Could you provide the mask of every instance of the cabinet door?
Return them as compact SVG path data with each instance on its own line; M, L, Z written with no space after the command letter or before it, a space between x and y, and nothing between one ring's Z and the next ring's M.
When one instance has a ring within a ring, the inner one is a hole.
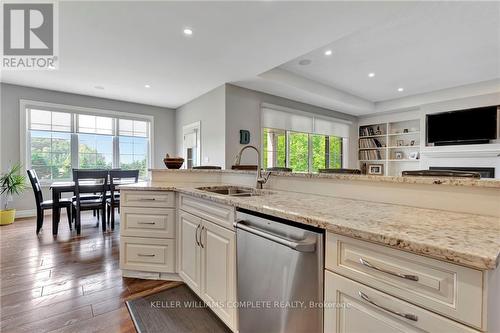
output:
M229 230L213 223L203 220L202 245L202 259L201 270L202 268L201 295L202 299L214 305L211 309L231 328L236 329L236 311L234 305L236 298L236 292L235 235L234 231Z
M201 231L201 219L185 212L180 211L179 220L179 243L180 241L179 250L179 274L187 285L188 284L195 292L200 292L200 267L201 269L200 261L201 249L197 242L197 237Z
M445 333L477 333L478 331L439 315L356 282L331 272L325 270L325 304L324 317L325 333L361 333L365 332L376 333L422 333L426 332ZM402 315L411 316L411 319L402 317Z

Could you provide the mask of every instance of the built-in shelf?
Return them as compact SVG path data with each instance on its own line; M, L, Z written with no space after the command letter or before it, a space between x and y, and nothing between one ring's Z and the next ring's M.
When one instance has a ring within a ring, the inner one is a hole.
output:
M384 175L389 176L400 176L402 171L407 170L415 170L419 168L420 159L409 159L410 153L416 153L420 155L421 146L420 129L420 119L411 119L395 122L391 122L362 125L359 128L359 134L364 134L359 136L358 145L358 156L361 169L366 169L364 165L375 163L384 164ZM403 158L394 158L400 149ZM385 134L375 134L379 131ZM371 158L376 156L376 159Z
M389 133L388 136L392 136L409 135L413 135L418 134L421 132L419 131L412 131L414 132L409 132L403 133L405 132L399 133Z

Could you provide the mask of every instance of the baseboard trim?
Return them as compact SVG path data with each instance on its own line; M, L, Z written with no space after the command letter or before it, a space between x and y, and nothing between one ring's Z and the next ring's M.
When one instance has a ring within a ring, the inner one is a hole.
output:
M30 210L16 210L16 214L15 219L19 218L36 217L37 213L36 214L36 209L32 209ZM44 216L51 216L52 214L51 215L52 210L50 209L46 209L44 212Z

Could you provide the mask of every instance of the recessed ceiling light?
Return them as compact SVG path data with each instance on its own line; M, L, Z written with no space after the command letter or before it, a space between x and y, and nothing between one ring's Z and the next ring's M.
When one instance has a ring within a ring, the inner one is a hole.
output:
M405 89L401 87L396 90L399 92L403 92L404 90Z
M332 54L332 50L327 50L323 53L327 56L333 55Z
M190 28L185 28L183 31L184 34L188 36L191 36L193 34L193 30Z
M149 88L152 87L148 84L145 84L144 86L145 88Z
M303 59L299 61L299 65L302 65L303 66L311 64L312 61L309 59Z
M104 87L102 86L94 86L94 88L100 90L104 90Z
M373 73L369 73L368 76L368 77L373 78L375 75L375 73L371 72Z

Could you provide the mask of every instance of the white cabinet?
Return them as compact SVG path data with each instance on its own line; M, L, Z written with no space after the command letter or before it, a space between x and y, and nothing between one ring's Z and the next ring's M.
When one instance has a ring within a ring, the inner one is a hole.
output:
M175 192L121 189L120 200L120 266L123 276L130 277L173 279L178 278L176 274L176 257L175 198Z
M477 333L478 331L439 315L356 282L331 272L325 270L325 300L324 333L390 333L394 332L407 333L421 333L425 332L446 333Z
M235 307L236 297L236 257L235 232L231 229L234 221L234 207L216 204L212 208L207 200L181 195L180 202L179 219L178 248L179 274L182 278L198 296L210 306L213 312L233 331L237 331L237 312Z
M483 314L485 310L483 291L483 272L473 269L433 259L391 248L327 232L325 267L331 271L427 309L480 329L484 329Z
M197 293L200 291L201 269L200 259L201 253L201 249L199 241L199 233L201 229L202 219L193 215L182 211L179 212L179 235L178 239L179 243L179 274L185 283L189 285L191 289Z
M201 244L202 248L201 261L201 274L202 278L201 285L201 298L212 304L219 304L222 305L211 308L224 322L234 324L234 319L236 315L236 310L232 303L236 300L235 289L236 291L235 244L235 233L208 221L203 221L202 225Z

